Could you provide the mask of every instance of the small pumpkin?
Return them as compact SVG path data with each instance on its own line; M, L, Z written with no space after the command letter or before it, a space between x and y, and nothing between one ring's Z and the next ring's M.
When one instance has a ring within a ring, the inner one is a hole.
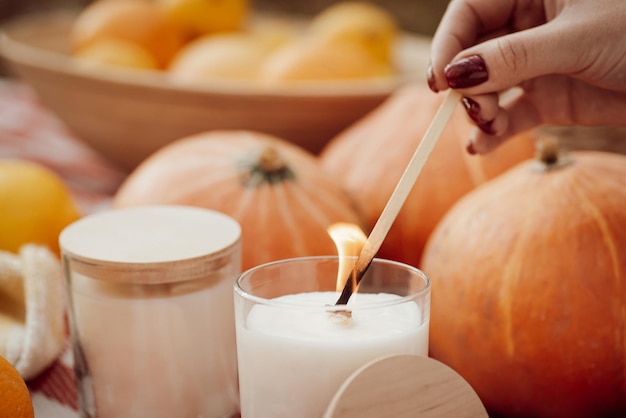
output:
M539 161L528 161L466 195L454 205L434 231L426 246L422 267L432 280L430 355L455 369L472 385L490 411L505 417L548 417L553 418L622 417L626 415L626 156L601 151L576 151L566 158L551 151L542 153Z
M322 151L320 155L322 166L341 180L362 214L369 230L373 227L421 140L442 101L441 95L434 95L424 84L414 83L398 90L376 109L335 137ZM380 257L388 258L418 266L425 242L437 223L456 200L477 186L500 174L515 164L531 157L534 152L534 136L528 133L504 144L491 154L483 156L471 156L464 150L472 128L464 112L459 105L435 147L378 253Z
M230 215L242 225L242 268L246 269L267 262L290 257L337 254L336 248L326 229L334 222L348 222L362 225L351 201L337 180L323 170L314 155L282 139L268 135L249 131L213 131L180 139L164 147L149 157L133 171L121 186L114 197L113 207L124 207L152 204L179 204L209 208Z

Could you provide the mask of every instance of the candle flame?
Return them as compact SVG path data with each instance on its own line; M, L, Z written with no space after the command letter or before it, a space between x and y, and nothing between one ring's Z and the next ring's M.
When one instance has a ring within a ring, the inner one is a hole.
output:
M337 248L339 259L339 264L336 288L338 292L341 292L350 273L357 259L351 259L347 258L359 255L367 239L365 233L360 229L358 225L349 223L335 223L328 228L328 232L335 244Z

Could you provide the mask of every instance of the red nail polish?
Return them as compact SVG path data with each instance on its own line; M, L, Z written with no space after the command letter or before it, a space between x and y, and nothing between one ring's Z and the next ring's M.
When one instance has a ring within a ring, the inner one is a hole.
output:
M432 91L436 93L440 91L438 89L436 86L436 81L434 75L433 70L431 65L429 65L427 71L427 82L429 87Z
M488 73L486 64L481 56L477 55L474 55L458 60L445 67L445 75L448 83L451 88L464 88L478 85L488 80Z
M467 97L463 97L462 102L464 106L469 117L474 121L478 123L484 122L479 116L481 108L479 104L475 101Z
M494 135L495 134L495 130L493 128L493 120L489 121L483 122L477 122L477 126L484 132L490 135Z
M470 139L467 144L466 147L466 151L471 155L475 155L476 153L475 149L474 148L473 143Z

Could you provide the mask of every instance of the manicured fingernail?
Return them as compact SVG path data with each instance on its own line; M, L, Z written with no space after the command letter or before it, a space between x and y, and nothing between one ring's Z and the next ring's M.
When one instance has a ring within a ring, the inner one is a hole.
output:
M466 147L466 151L471 155L475 155L476 153L475 149L474 148L473 142L471 140L467 143Z
M436 93L440 91L438 89L436 86L436 82L432 67L430 64L427 69L427 79L428 85L431 90Z
M480 106L477 102L472 99L467 97L463 97L462 102L464 106L469 117L474 121L478 123L484 122L479 115L481 110Z
M478 85L488 80L488 72L485 62L481 56L477 55L474 55L458 60L445 67L445 75L448 83L451 88L464 88Z
M479 129L480 129L484 132L490 135L494 135L496 133L494 129L493 128L493 120L489 121L483 122L478 122L476 123Z
M484 120L480 116L480 105L475 101L467 97L463 97L462 102L465 108L468 115L476 124L482 131L486 133L491 135L495 134L495 130L493 128L493 120L489 121Z

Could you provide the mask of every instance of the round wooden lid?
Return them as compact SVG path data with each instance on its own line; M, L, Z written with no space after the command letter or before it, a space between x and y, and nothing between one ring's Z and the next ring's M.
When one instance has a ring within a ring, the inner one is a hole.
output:
M224 258L239 248L241 229L237 221L222 213L202 208L171 205L160 205L108 210L85 217L71 224L62 231L59 240L64 260L72 269L94 278L122 282L160 282L188 280L220 267L224 262Z
M448 366L432 358L416 355L405 354L403 355L392 355L374 360L354 372L342 385L327 408L323 418L358 418L365 417L424 418L488 418L487 412L476 392L459 374Z

